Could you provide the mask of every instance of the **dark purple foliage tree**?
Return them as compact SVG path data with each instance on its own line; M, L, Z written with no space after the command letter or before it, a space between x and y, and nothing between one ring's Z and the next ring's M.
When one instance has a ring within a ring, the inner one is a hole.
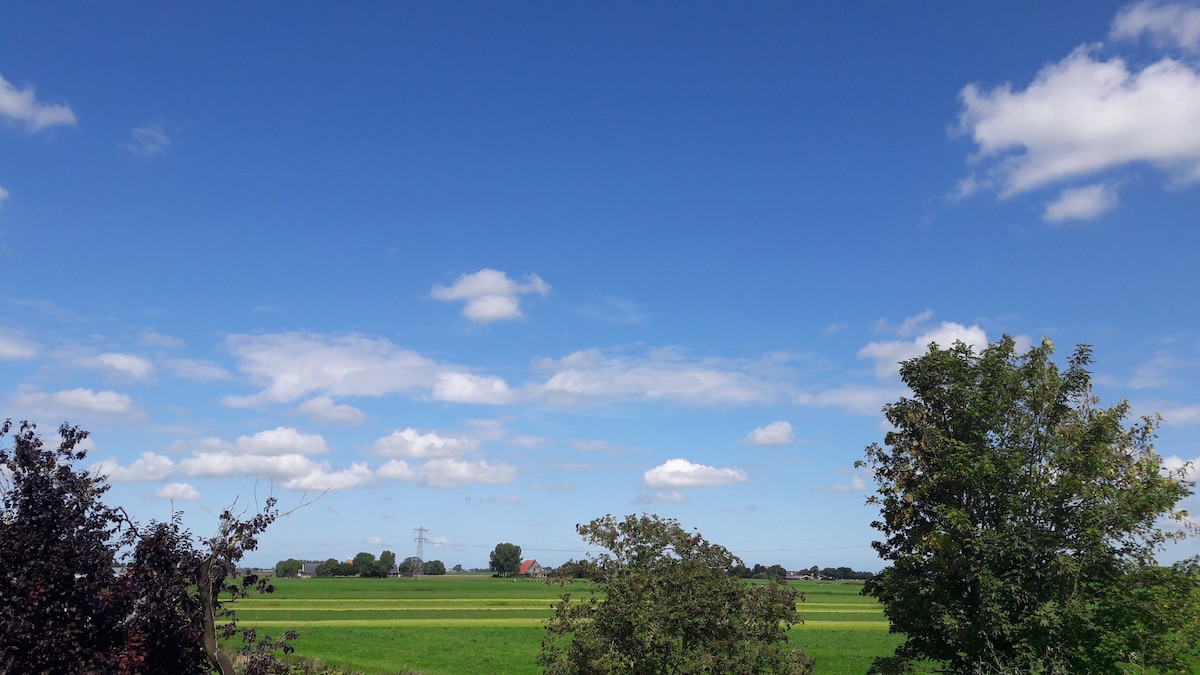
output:
M0 448L0 557L5 569L0 575L0 673L171 675L234 674L231 657L221 649L220 640L240 636L246 675L271 675L288 672L271 653L276 650L291 652L286 643L295 633L260 639L253 629L239 628L227 604L253 591L272 592L265 579L236 573L244 553L257 547L257 537L280 515L271 497L263 510L246 520L230 509L221 514L218 532L197 546L192 534L180 526L179 517L141 529L119 509L106 506L100 498L109 488L104 478L73 467L87 455L79 446L88 433L66 424L60 426L58 449L46 449L33 424L21 422L10 448ZM124 575L114 572L118 550L131 550ZM0 425L0 435L8 436L13 426L7 421Z

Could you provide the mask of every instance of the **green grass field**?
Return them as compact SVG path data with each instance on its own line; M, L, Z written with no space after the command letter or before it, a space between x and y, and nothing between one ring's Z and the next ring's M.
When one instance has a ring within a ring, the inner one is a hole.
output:
M450 575L417 579L276 579L276 593L236 602L239 620L269 633L290 629L301 633L294 643L298 655L319 658L332 666L363 671L371 675L393 675L405 668L432 675L535 674L542 672L535 662L544 632L541 623L552 614L551 605L566 591L577 597L590 594L590 586L578 581L566 587L537 581L499 579L476 575ZM827 582L796 582L808 599L799 608L806 623L791 630L789 638L817 659L816 673L841 674L865 673L873 657L890 653L900 639L890 634L878 603L857 593L862 586Z

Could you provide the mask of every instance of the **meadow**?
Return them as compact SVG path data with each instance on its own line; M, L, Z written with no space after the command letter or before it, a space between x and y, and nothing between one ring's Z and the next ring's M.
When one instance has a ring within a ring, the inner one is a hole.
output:
M332 666L361 671L370 675L394 675L404 668L432 675L498 674L533 675L542 672L535 662L544 632L542 622L552 614L551 605L566 591L579 598L591 593L591 587L579 580L565 586L538 580L499 579L484 575L450 575L435 577L392 579L275 579L276 593L237 601L238 620L269 633L291 629L301 634L293 644L298 655L318 658ZM835 582L792 582L805 593L806 601L798 606L806 623L793 628L788 636L816 659L816 673L864 674L875 656L890 653L900 638L890 634L880 606L872 599L859 596L860 585Z

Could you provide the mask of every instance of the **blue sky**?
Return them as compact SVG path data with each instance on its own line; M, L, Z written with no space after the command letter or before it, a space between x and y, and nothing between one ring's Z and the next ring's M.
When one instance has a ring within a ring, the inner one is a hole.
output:
M875 568L869 479L852 465L885 432L880 407L903 393L895 364L932 342L1053 339L1064 358L1078 342L1095 345L1098 394L1165 417L1158 448L1173 464L1200 458L1200 273L1200 5L1087 1L1046 3L242 3L6 4L0 19L0 390L4 417L36 420L49 432L64 418L93 431L88 462L111 475L111 498L142 521L180 510L197 534L210 533L221 508L277 496L285 507L332 489L273 527L250 562L350 557L360 550L414 553L414 528L430 529L426 558L483 567L494 544L508 540L548 565L586 553L573 526L607 513L653 512L674 517L753 563ZM1200 552L1192 541L1166 551L1165 560Z

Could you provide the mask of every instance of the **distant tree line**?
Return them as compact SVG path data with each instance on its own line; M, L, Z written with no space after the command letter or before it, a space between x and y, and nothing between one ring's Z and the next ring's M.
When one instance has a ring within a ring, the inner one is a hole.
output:
M384 549L377 558L369 552L360 552L349 562L341 562L334 558L330 558L324 561L288 559L277 562L275 568L275 575L282 577L297 577L305 564L316 564L315 577L356 577L379 578L387 577L395 565L400 576L415 576L420 565L420 574L434 576L446 574L446 568L443 562L439 560L422 562L418 557L408 557L397 566L395 553Z
M782 565L776 564L765 566L759 563L750 568L739 562L733 565L729 571L730 576L746 579L768 580L777 579L785 579L789 573ZM838 580L868 580L876 575L872 572L856 571L849 567L823 568L815 566L797 571L815 578ZM585 559L581 561L569 560L562 564L551 573L551 578L568 579L588 578L590 571L590 561Z

